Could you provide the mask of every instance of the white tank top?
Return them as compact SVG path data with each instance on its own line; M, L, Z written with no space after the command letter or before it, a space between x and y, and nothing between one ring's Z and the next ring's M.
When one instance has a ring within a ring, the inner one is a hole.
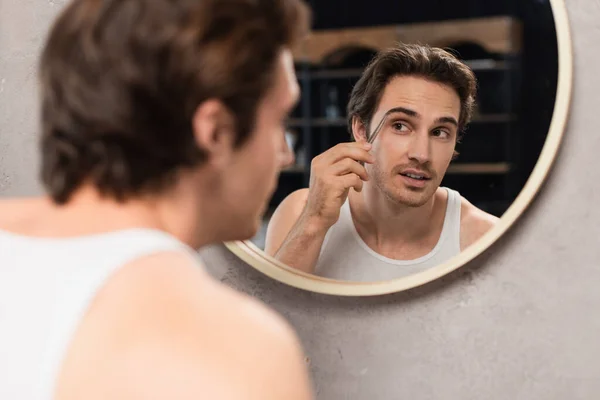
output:
M348 200L343 204L338 221L327 232L314 273L319 276L338 280L355 281L378 281L394 279L420 272L444 262L460 253L460 221L461 197L458 192L445 187L448 193L448 197L442 231L437 243L429 253L416 259L408 260L397 260L385 257L377 253L366 244L359 235L355 228Z
M154 253L165 251L179 251L198 258L197 253L175 238L161 231L142 229L130 229L111 233L64 239L38 238L17 235L0 230L0 399L39 400L52 400L62 361L74 332L95 296L111 276L121 267L135 259Z

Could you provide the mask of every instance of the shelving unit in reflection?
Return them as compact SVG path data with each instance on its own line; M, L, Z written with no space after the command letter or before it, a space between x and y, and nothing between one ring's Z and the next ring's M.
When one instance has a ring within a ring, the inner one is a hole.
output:
M391 46L398 42L427 44L452 50L474 70L478 80L478 107L474 117L457 149L460 155L451 165L442 184L457 190L478 207L495 215L501 215L510 205L522 187L522 162L519 108L521 73L521 25L512 16L433 22L396 26L366 27L316 31L295 53L296 73L302 90L301 99L288 124L288 132L296 157L296 164L283 171L279 180L279 186L270 203L272 210L290 193L309 184L311 159L337 143L350 141L346 118L346 105L351 91L366 65L378 50Z

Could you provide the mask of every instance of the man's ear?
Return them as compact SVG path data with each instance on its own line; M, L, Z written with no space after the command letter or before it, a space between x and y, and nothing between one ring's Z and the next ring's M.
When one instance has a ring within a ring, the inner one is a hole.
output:
M367 135L367 128L361 120L355 114L352 118L352 133L353 137L356 142L365 142L368 140Z
M454 149L453 155L451 160L453 161L457 159L459 155L459 153L456 149L456 146L461 143L462 135L459 135L458 133L455 143L455 151Z
M228 164L234 151L235 139L235 122L233 116L226 106L221 101L212 99L203 102L197 108L193 115L192 123L194 138L197 146L203 150L207 155L207 163L215 166L222 167Z

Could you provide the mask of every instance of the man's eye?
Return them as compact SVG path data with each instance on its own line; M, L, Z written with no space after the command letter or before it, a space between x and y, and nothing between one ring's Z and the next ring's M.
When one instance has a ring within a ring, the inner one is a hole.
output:
M449 133L445 130L439 129L437 129L433 131L433 134L434 136L444 138L444 139L449 137Z
M404 131L408 130L408 126L403 123L399 122L394 122L392 125L394 129L400 131Z

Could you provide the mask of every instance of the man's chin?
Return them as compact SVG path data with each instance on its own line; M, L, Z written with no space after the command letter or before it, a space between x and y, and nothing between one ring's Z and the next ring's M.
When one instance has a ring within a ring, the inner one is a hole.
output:
M423 201L422 199L418 199L405 197L399 197L395 199L397 204L407 207L413 208L417 208L423 206L428 201Z
M408 207L415 208L420 207L426 204L430 200L434 193L429 193L429 191L421 191L417 192L405 189L400 192L396 192L392 197L396 203Z

